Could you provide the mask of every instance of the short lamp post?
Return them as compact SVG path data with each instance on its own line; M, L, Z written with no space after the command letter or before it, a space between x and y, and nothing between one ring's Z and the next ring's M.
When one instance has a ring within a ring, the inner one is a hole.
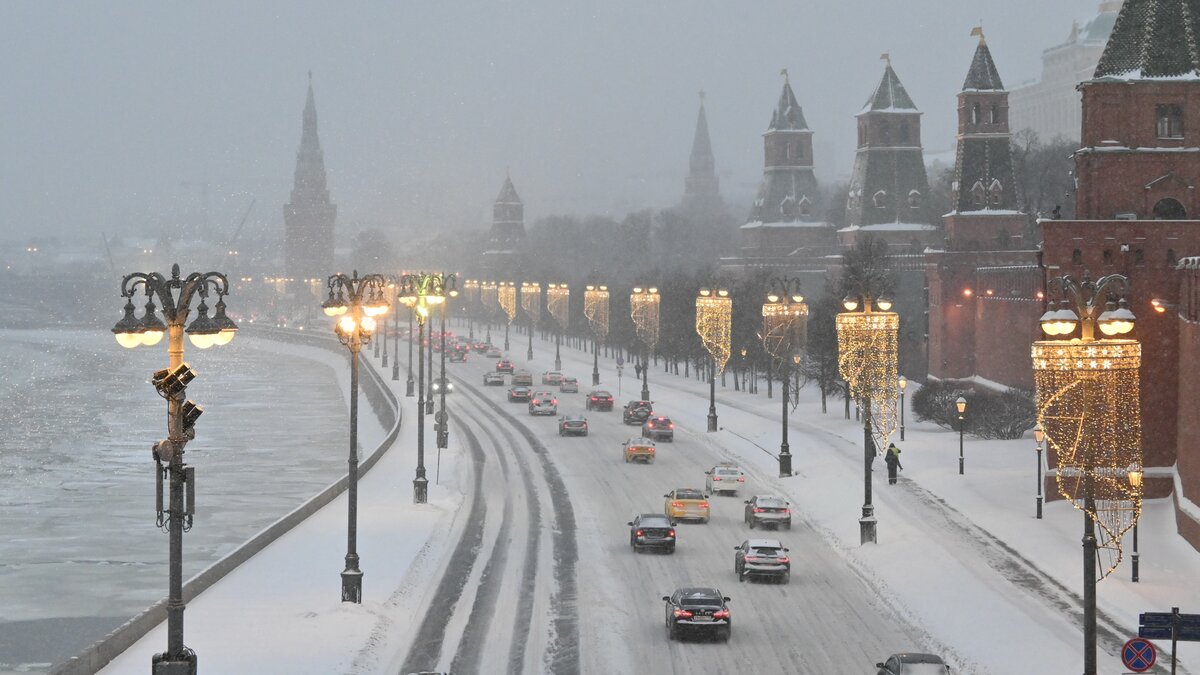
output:
M900 376L897 383L899 394L899 425L900 439L903 443L905 439L905 393L908 382L906 376Z
M346 565L342 574L342 602L362 603L362 573L356 548L357 534L357 489L359 461L357 449L359 358L362 347L370 343L377 327L376 317L385 314L389 307L386 297L387 280L382 275L370 274L360 278L355 270L350 278L341 273L330 276L328 280L329 296L321 306L328 317L339 317L333 329L340 342L349 348L351 355L350 433L348 464L348 517Z
M548 283L547 288L547 311L554 320L556 329L555 336L555 356L554 367L556 371L561 371L562 367L561 358L561 341L562 333L569 325L570 314L569 309L569 286L565 283Z
M1043 464L1042 457L1043 444L1045 439L1045 433L1040 422L1034 426L1034 435L1037 461L1036 474L1037 478L1036 497L1036 519L1043 519L1043 489L1042 468Z
M152 674L157 675L196 675L198 655L184 644L184 615L182 559L184 531L191 530L194 512L195 470L183 463L184 447L195 435L194 424L203 412L203 407L186 399L186 386L197 374L183 361L184 333L198 349L228 344L238 328L226 315L224 297L229 291L228 279L219 272L193 273L182 279L177 263L168 278L158 273L133 273L123 277L120 295L126 299L123 318L111 329L119 345L128 348L157 345L167 335L169 366L152 374L152 381L157 391L167 402L167 438L153 446L157 480L156 501L157 525L169 534L169 589L167 605L167 651L152 656ZM135 318L134 296L140 289L147 298L142 319ZM200 300L196 317L185 330L191 302L198 295ZM209 318L207 302L211 292L216 294L215 316ZM163 508L163 478L169 480L168 508ZM156 314L156 298L161 306L165 323Z
M955 405L958 416L958 424L960 433L959 456L959 474L964 476L964 456L963 452L964 448L965 414L967 407L967 401L963 396L959 396L955 401Z
M1134 520L1132 535L1132 540L1133 548L1131 556L1131 581L1135 583L1139 582L1139 570L1140 556L1138 548L1138 520ZM1143 473L1140 468L1132 467L1127 470L1127 476L1130 487L1134 493L1141 494L1142 488Z
M425 351L423 347L426 323L433 308L445 302L447 290L445 277L439 274L419 273L412 273L401 276L400 302L413 310L418 326L418 378L417 389L423 397L425 388ZM414 503L428 503L427 477L424 461L424 413L425 403L419 396L418 403L417 428L417 466L414 481ZM430 372L432 372L432 358L430 358Z
M802 361L802 355L806 342L809 309L800 290L799 280L786 278L772 279L772 286L762 306L763 326L761 336L764 348L769 354L779 360L782 385L781 443L778 461L780 477L792 476L792 457L788 440L788 422L791 381L789 370L793 363L798 368Z
M729 291L723 288L701 288L696 299L696 314L695 318L696 330L711 358L711 366L709 374L710 395L709 408L707 419L707 432L718 432L718 420L715 404L715 380L718 372L723 371L731 355L731 336L732 300L729 295Z

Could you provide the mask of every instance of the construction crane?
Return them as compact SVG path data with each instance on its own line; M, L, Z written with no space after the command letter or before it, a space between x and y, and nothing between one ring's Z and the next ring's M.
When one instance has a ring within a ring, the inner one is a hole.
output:
M253 197L233 234L228 241L226 247L226 252L221 264L220 268L223 269L228 265L230 257L237 254L234 246L256 203L256 197Z

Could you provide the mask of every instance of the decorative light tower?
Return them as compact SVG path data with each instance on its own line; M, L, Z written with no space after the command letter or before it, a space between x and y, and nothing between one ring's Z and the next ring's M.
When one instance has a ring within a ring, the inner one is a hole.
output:
M871 467L878 447L886 447L888 439L895 428L898 335L899 315L890 311L893 303L883 298L876 299L873 307L871 296L864 294L861 298L861 312L859 298L849 296L843 300L844 311L835 316L839 347L839 372L853 397L857 399L862 413L864 440L864 501L860 522L860 543L877 543L877 523L872 502Z
M402 276L400 302L413 309L418 326L418 391L424 392L425 363L423 346L425 333L424 329L432 308L445 302L446 294L446 279L443 275L426 273L413 273ZM419 399L417 421L417 466L414 481L414 503L426 503L428 498L426 470L424 463L424 413L424 402Z
M593 386L600 384L600 376L598 368L598 357L599 345L603 342L607 335L609 327L609 293L607 285L594 285L588 284L585 289L584 302L584 312L595 338L593 345L593 365L592 382Z
M788 440L789 395L791 386L789 367L794 362L796 366L800 365L807 338L807 324L809 308L800 292L800 280L788 278L776 278L771 281L771 287L762 306L763 323L762 338L765 350L780 362L782 386L782 438L778 460L780 477L792 476L792 457Z
M560 352L562 332L569 327L570 319L569 298L570 292L567 283L549 283L547 287L547 310L554 320L556 325L555 346L555 370L560 372L562 368Z
M238 328L226 315L224 297L229 291L228 279L219 272L193 273L182 279L178 264L172 266L170 279L158 273L132 273L123 277L120 295L126 299L123 318L111 329L119 345L127 348L156 345L168 336L169 366L152 374L152 382L158 392L167 402L167 438L153 446L157 480L157 525L169 534L169 589L167 605L168 631L167 650L152 657L152 672L156 675L196 675L197 653L184 645L182 574L183 533L191 529L194 511L195 471L183 462L185 444L195 436L194 424L203 412L203 407L186 399L186 385L197 375L183 360L185 332L195 347L201 349L230 343ZM133 298L140 289L146 296L145 310L141 319L136 318ZM199 295L196 319L185 329L191 303ZM211 292L217 295L214 317L209 318L207 302ZM168 507L162 508L163 479L168 479ZM161 306L165 323L156 314L156 299Z
M732 300L729 296L729 291L723 288L715 289L701 288L696 301L695 324L696 330L711 358L711 366L709 374L710 394L710 404L707 419L707 432L714 432L718 431L718 419L715 406L715 379L717 374L723 371L731 355L731 336Z
M492 321L500 307L498 300L498 286L496 282L492 281L480 281L480 297L487 323L485 342L490 346L492 345L491 332L490 332Z
M446 407L446 395L449 384L446 375L446 326L447 298L456 298L459 294L456 288L456 276L441 274L441 282L444 300L440 305L440 361L439 409L435 417L435 437L438 454L437 472L434 476L440 476L440 451L448 447L448 413Z
M342 601L361 603L362 578L356 546L357 536L357 485L359 460L357 450L359 355L363 346L370 343L378 325L375 317L385 314L389 307L386 297L387 279L379 274L370 274L360 278L355 270L350 278L341 273L330 276L328 280L329 295L322 307L327 316L339 318L333 330L341 342L351 351L350 438L348 465L348 519L346 567L342 574Z
M469 331L469 342L474 344L474 327L473 322L475 306L479 301L480 287L480 281L472 279L466 279L463 284L464 292L464 308L467 314Z
M1048 290L1058 289L1058 309L1052 303L1039 322L1048 339L1034 342L1031 348L1039 419L1049 451L1055 454L1058 469L1056 477L1059 493L1084 513L1083 557L1084 613L1084 675L1096 674L1096 588L1098 567L1096 525L1104 532L1103 546L1116 552L1112 564L1099 572L1102 579L1120 564L1122 536L1136 525L1140 514L1142 495L1141 485L1140 344L1136 339L1121 338L1134 328L1135 318L1127 306L1128 278L1112 273L1093 282L1086 273L1080 281L1068 275L1050 280ZM1136 471L1138 480L1128 479Z
M516 287L513 281L505 282L503 281L498 283L498 301L506 316L505 330L504 349L506 352L510 350L509 329L512 322L515 318L517 313L517 298Z
M523 310L529 322L529 336L527 354L527 359L531 361L533 357L533 335L540 317L541 303L541 288L539 282L522 282L520 299Z
M650 355L654 350L659 340L660 318L660 303L661 299L657 287L633 287L630 298L631 317L639 340L644 344L645 350L642 362L642 381L641 400L649 401L648 376Z

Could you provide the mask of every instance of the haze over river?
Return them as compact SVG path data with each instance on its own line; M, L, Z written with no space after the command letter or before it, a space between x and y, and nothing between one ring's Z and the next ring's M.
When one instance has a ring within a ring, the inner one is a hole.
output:
M151 373L167 365L166 343L130 350L119 347L109 332L101 330L0 330L0 672L38 672L66 659L167 594L167 536L155 526L155 475L150 446L166 436L166 405L149 382ZM333 481L346 470L348 422L344 391L334 366L342 355L317 349L280 345L239 335L231 344L203 351L187 345L184 359L199 373L188 389L188 397L206 408L185 456L198 475L195 526L184 538L184 578L189 578ZM341 553L330 553L330 575L336 575Z

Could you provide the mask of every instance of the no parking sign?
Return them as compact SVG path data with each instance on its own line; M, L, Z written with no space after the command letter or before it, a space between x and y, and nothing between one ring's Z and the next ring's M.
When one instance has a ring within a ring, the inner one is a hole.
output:
M1128 640L1124 645L1121 652L1123 665L1136 673L1140 673L1150 670L1156 662L1156 649L1153 644L1144 638L1139 637Z

